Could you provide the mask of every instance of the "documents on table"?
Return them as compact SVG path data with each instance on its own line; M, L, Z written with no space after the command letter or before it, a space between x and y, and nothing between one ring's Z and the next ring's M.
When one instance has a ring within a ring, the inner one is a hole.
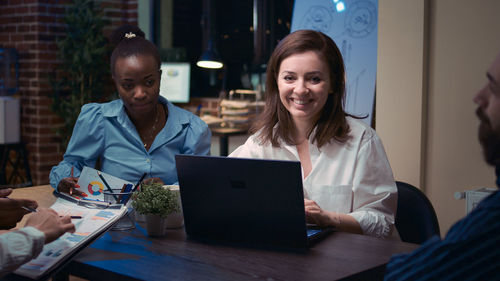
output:
M104 191L106 191L106 187L105 184L98 174L98 170L85 166L82 171L78 180L78 185L80 185L76 189L86 194L85 199L104 201ZM100 172L102 176L111 188L114 190L119 189L115 192L119 192L121 187L125 184L134 184L114 176L101 172Z
M76 231L73 233L66 233L53 242L46 244L38 257L23 265L13 273L32 278L39 278L62 263L74 253L85 246L96 237L109 228L115 222L125 215L127 208L122 205L106 205L93 208L76 204L74 201L70 201L63 198L58 198L51 208L61 215L79 216L82 218L71 220L75 225Z

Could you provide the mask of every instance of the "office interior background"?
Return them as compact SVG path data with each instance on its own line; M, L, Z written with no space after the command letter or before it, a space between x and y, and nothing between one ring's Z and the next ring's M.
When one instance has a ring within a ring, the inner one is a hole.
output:
M437 213L443 235L456 220L465 215L465 201L454 199L454 192L483 187L494 187L494 170L484 163L480 146L477 139L477 129L479 122L475 116L475 105L471 98L486 82L486 71L500 49L500 2L496 0L379 0L376 102L376 129L383 142L396 179L408 182L422 189L429 198ZM123 23L138 24L160 48L174 48L163 55L170 58L192 60L201 54L207 39L201 24L204 5L211 1L215 33L221 36L216 46L231 68L230 74L240 78L242 70L251 73L263 71L261 66L278 40L290 31L286 23L290 21L293 8L293 0L266 1L186 0L152 1L114 0L101 2L114 27ZM0 7L0 46L19 49L20 70L19 91L15 96L21 98L21 138L27 145L34 184L47 184L50 168L60 160L63 152L57 146L58 138L53 134L52 127L57 125L57 120L50 111L46 78L41 74L55 66L52 50L56 35L64 32L61 20L66 1L47 1L33 0L21 7L14 1L3 1ZM192 67L192 97L216 98L222 85L221 73L211 74ZM255 45L252 30L254 2L260 3L269 25L269 39L261 41L261 45ZM226 89L245 87L241 79L227 78ZM230 137L230 151L243 142L247 136ZM226 35L237 40L228 44L224 39ZM255 57L255 46L259 46L259 56ZM218 149L214 138L213 151Z

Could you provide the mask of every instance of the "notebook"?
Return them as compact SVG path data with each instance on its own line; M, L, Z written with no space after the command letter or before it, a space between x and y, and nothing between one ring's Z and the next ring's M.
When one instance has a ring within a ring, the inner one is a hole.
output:
M289 249L306 249L332 231L332 228L321 229L317 227L308 228L306 223L300 162L290 161L253 159L210 156L176 155L176 164L185 224L185 230L189 239L194 239L252 246Z

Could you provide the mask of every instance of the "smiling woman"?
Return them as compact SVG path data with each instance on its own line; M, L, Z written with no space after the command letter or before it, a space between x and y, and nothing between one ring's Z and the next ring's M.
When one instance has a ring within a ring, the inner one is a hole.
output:
M389 237L394 229L394 218L397 202L395 181L381 142L375 131L344 110L345 90L345 73L342 55L333 40L321 32L309 30L299 30L290 34L279 43L269 59L266 77L266 107L252 129L254 134L229 156L238 157L300 161L302 168L305 213L308 222L323 226L333 226L339 230L381 237Z
M207 125L198 117L187 111L175 106L160 95L161 65L159 52L154 44L144 38L144 34L138 27L126 25L119 28L113 34L111 40L116 46L111 56L111 71L120 99L101 104L93 103L84 105L73 130L73 134L63 159L58 165L52 168L50 175L50 183L57 191L78 193L75 188L80 172L84 166L94 167L99 158L100 168L103 172L134 183L145 173L156 181L166 184L177 184L174 154L192 154L205 155L209 153L211 135ZM74 168L74 177L69 175Z
M321 59L320 54L313 51L308 51L284 59L281 64L277 81L281 103L286 108L296 125L305 126L303 130L310 130L312 125L316 123L326 102L331 86L328 67Z

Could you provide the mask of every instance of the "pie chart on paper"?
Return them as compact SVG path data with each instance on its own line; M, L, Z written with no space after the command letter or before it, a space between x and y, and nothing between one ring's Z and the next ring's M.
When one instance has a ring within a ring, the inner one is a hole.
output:
M103 183L102 183L98 181L91 181L88 186L88 190L90 194L95 196L100 195L103 191L104 188Z

